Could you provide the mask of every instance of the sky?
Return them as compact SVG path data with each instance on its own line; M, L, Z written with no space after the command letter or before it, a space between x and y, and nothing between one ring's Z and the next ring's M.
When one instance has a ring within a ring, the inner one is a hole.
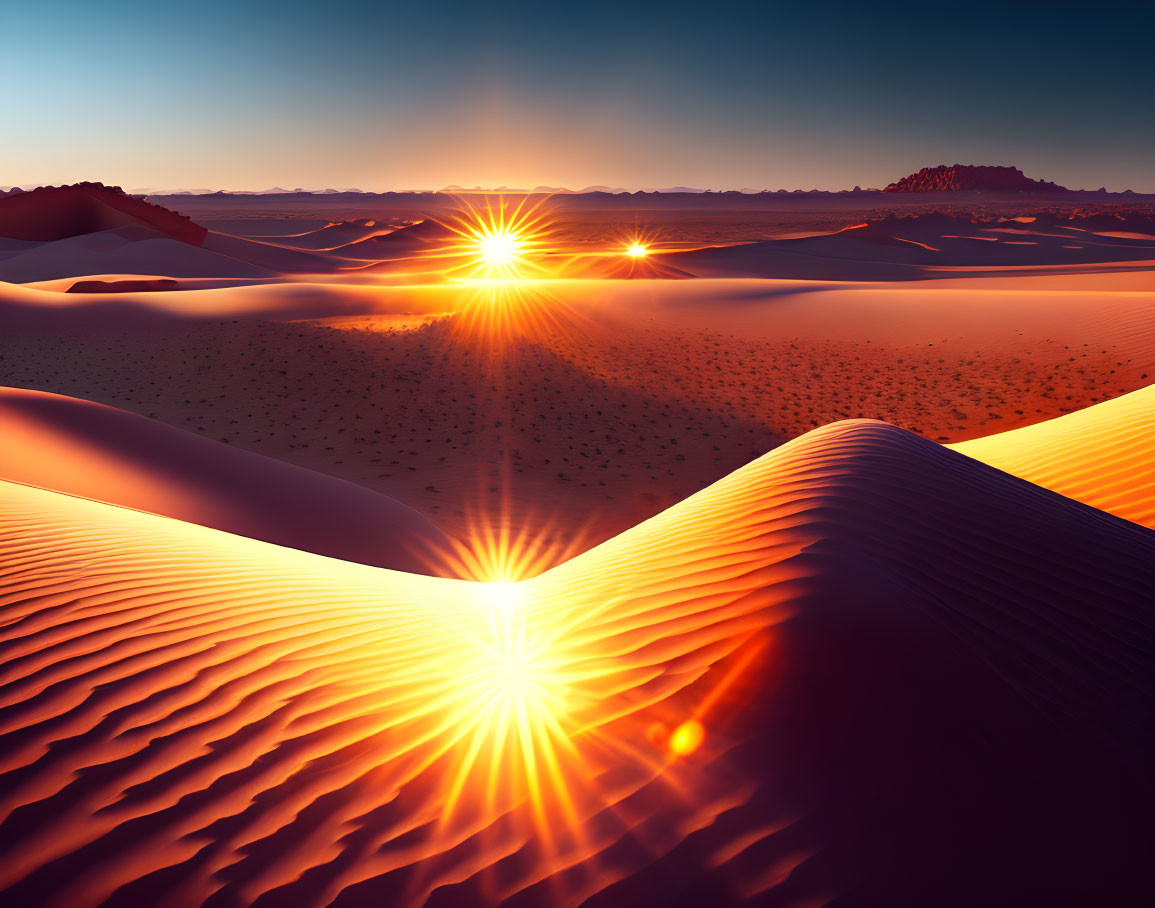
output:
M1016 165L1030 176L1074 187L1155 192L1155 55L1150 52L1155 2L978 2L957 3L775 2L557 3L358 0L200 0L196 4L132 0L0 0L0 186L97 180L131 189L359 188L373 191L467 186L764 189L880 187L922 167L951 163Z

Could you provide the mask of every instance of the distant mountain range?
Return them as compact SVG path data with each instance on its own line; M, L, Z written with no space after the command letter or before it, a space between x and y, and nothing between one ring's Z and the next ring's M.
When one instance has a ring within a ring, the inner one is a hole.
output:
M449 185L437 191L448 193L500 193L523 194L532 193L555 194L565 194L569 195L594 193L627 194L635 191L624 188L601 185L588 186L579 190L571 190L566 188L540 185L531 190L505 186L490 188L476 186L471 188L454 185ZM710 191L686 187L670 187L668 188L646 189L636 191L654 193L702 193Z
M274 187L269 189L257 191L231 190L209 190L205 189L191 190L162 190L147 188L130 190L135 194L152 195L198 195L221 194L250 196L297 194L327 195L348 193L355 194L362 194L366 191L356 188L337 189L331 188L316 190L300 188L286 189L279 187Z
M450 185L434 191L417 189L370 192L358 188L286 189L278 186L258 191L194 189L166 190L145 187L131 190L130 195L167 197L184 196L278 196L287 195L315 196L352 195L357 196L459 194L483 193L575 195L601 194L608 195L664 194L745 196L786 195L831 195L893 193L938 193L961 192L1026 193L1048 194L1078 192L1108 193L1105 188L1094 190L1071 190L1056 183L1029 178L1017 167L952 164L925 168L904 177L881 190L856 187L837 191L796 189L760 190L748 189L719 191L681 186L636 190L600 185L588 186L579 190L542 185L529 189L505 186L491 188ZM13 186L6 192L0 188L0 197L36 188L31 186ZM1131 190L1124 190L1121 195L1135 195Z

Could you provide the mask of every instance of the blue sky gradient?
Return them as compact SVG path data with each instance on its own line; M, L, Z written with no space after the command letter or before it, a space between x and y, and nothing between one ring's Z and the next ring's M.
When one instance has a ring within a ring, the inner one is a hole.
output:
M1032 176L1079 188L1155 190L1155 55L1150 52L1155 3L1012 3L579 3L226 2L203 0L197 5L41 0L0 5L6 48L0 56L0 185L97 179L130 187L261 189L272 185L383 190L477 184L653 187L679 184L719 189L878 187L922 166L944 163L1015 164Z

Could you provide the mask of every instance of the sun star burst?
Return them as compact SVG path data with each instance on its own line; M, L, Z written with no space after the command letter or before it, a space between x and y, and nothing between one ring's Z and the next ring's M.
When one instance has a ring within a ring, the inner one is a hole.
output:
M544 210L544 200L530 206L525 196L516 201L486 196L483 203L477 204L466 199L459 200L460 212L445 223L456 235L454 254L466 260L462 270L467 278L508 281L542 276L541 257L553 228Z

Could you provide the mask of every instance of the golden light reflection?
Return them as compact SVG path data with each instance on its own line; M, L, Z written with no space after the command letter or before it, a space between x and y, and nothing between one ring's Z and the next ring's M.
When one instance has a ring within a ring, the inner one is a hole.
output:
M572 689L576 677L572 663L565 658L565 647L559 644L558 628L550 626L533 607L524 584L511 582L476 583L476 610L461 616L464 642L459 654L459 680L456 709L461 738L467 743L458 760L443 807L442 821L448 822L462 805L463 794L472 777L486 779L485 804L491 811L504 796L513 802L528 801L540 827L547 829L559 808L565 818L572 818L572 806L564 778L566 761L577 759L577 752L570 738L572 709L580 699Z
M557 351L561 349L571 350L586 342L588 333L597 329L596 322L548 289L549 281L483 279L465 287L467 296L447 322L450 342L464 345L473 351L479 347L499 355L518 341L527 341L546 349Z
M478 816L492 818L523 804L541 846L559 852L583 851L583 821L597 812L612 808L619 798L660 778L670 791L692 800L691 765L680 768L681 760L705 748L705 714L761 649L749 631L731 638L717 651L718 640L707 645L708 658L697 670L669 674L646 658L646 643L661 633L658 627L638 627L624 639L602 636L597 628L619 627L621 603L615 596L596 602L560 598L536 581L468 583L471 593L454 616L452 681L441 704L452 749L440 806L440 823L447 829L468 828ZM706 675L710 665L735 653L739 661L719 675ZM694 707L682 699L681 692L698 680L705 682ZM616 784L606 790L602 778L607 771L616 775ZM704 641L688 645L686 657L697 652Z

